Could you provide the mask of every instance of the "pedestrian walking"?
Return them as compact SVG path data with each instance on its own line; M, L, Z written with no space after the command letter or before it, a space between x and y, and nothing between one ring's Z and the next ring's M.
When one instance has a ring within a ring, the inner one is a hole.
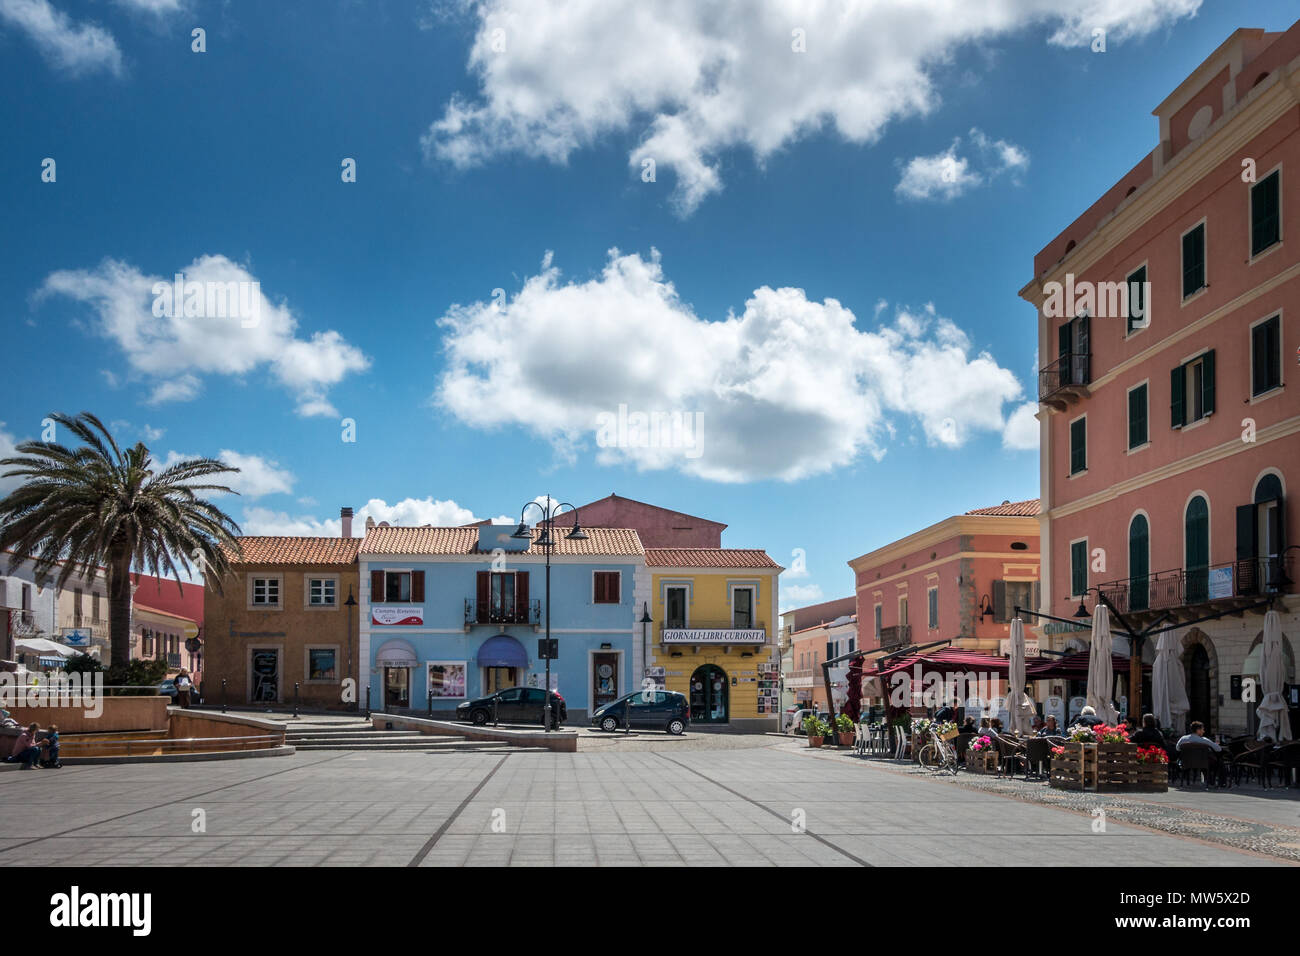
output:
M181 669L175 680L175 686L177 690L178 705L183 708L189 708L190 702L191 692L193 685L188 673L185 669Z

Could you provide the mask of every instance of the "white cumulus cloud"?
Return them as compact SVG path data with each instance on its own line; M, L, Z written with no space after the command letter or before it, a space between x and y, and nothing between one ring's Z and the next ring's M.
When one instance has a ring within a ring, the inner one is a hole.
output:
M696 315L665 277L657 251L648 258L611 251L601 275L586 282L564 282L548 254L542 267L502 309L492 301L453 306L441 320L447 363L433 398L463 422L474 427L522 426L571 456L594 443L599 464L630 462L644 469L674 468L710 480L737 482L767 478L794 480L848 463L862 452L883 457L896 418L911 418L931 444L958 447L979 430L1002 431L1004 403L1021 398L1022 385L987 353L975 352L965 332L931 307L895 310L893 322L865 332L856 327L854 314L834 299L811 302L800 288L755 289L741 312L713 322ZM633 425L637 413L649 420L643 429Z
M892 120L931 113L941 101L934 73L961 48L1033 30L1059 46L1090 45L1095 28L1106 31L1109 43L1143 35L1196 13L1202 0L1073 0L857 0L811 3L799 0L467 0L461 5L476 21L467 64L479 87L476 96L454 96L421 140L427 156L464 168L510 151L559 163L605 136L639 137L626 160L637 173L646 157L676 173L674 203L683 215L723 187L720 158L725 149L745 148L761 163L776 150L811 133L827 130L852 143L873 144Z
M296 478L289 470L281 468L277 462L256 455L243 453L223 448L215 457L224 463L239 470L238 474L226 474L214 476L208 483L223 485L242 496L254 498L277 493L291 493ZM204 456L170 450L162 461L160 470L171 467L180 461Z
M973 149L969 157L960 155L962 141L959 136L945 151L932 155L914 157L902 166L902 175L894 190L902 198L920 200L939 198L945 200L952 199L1003 174L1010 173L1013 179L1029 165L1029 156L1022 148L1003 140L991 140L980 129L971 129L969 137Z
M470 510L449 499L415 498L408 497L390 505L384 499L372 498L354 512L352 531L353 537L364 537L367 518L397 526L428 526L449 527L467 525L481 520ZM292 516L286 512L260 507L245 508L241 528L246 535L337 536L341 534L341 518L337 515L320 519L311 515ZM501 517L495 523L512 523L509 518Z
M186 284L197 283L207 290L239 289L252 308L246 316L242 309L226 308L226 317L185 315L184 304L155 308L172 285L175 277L146 275L128 263L107 259L95 270L58 270L47 277L37 297L61 294L90 305L97 317L96 330L115 343L122 351L135 377L149 380L151 403L191 400L202 391L202 375L241 376L261 368L296 396L300 416L337 415L326 391L349 374L369 368L370 360L335 331L317 331L300 338L297 318L286 302L274 303L262 292L259 281L244 267L219 254L200 257L180 270Z
M47 0L0 0L0 23L21 32L27 36L50 65L73 75L83 75L103 70L115 75L122 73L122 54L111 32L95 24L75 21Z
M1032 450L1039 448L1040 424L1036 416L1039 406L1034 402L1027 402L1017 407L1009 416L1003 431L1003 447L1012 450Z

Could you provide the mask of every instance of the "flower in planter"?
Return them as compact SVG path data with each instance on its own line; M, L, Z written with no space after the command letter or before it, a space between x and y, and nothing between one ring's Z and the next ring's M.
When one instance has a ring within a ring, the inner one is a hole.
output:
M1129 735L1126 723L1121 723L1116 726L1099 725L1093 729L1099 743L1130 743Z
M1145 747L1139 747L1137 753L1138 761L1142 763L1146 763L1166 765L1168 762L1168 753L1162 748L1153 745Z
M992 750L994 746L990 736L982 736L973 740L970 744L969 749L974 752L980 752Z
M1051 748L1051 753L1053 757L1060 757L1064 756L1065 752L1065 746L1055 746Z

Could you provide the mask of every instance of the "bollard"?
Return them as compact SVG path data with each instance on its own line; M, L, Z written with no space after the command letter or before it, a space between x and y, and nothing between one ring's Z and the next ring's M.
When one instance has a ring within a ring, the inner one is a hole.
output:
M227 711L227 702L226 698L227 680L226 678L221 678L221 711L224 715Z
M295 682L295 697L293 715L294 719L299 717L300 698L300 686L299 682Z
M431 719L433 715L433 691L430 687L428 691L428 703L427 714Z
M371 707L371 687L367 685L366 692L366 696L365 719L369 720L372 714Z
M496 727L498 723L498 713L499 697L494 695L493 700L493 726Z

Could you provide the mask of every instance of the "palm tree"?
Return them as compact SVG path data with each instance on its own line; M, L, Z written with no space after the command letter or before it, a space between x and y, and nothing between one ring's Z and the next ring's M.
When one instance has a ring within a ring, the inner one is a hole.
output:
M98 418L85 411L76 417L53 413L52 419L84 443L73 449L52 441L26 441L15 446L20 456L0 460L0 466L12 466L2 477L23 477L26 482L0 501L0 550L10 550L10 572L26 555L35 559L37 579L47 578L59 567L56 585L60 590L75 573L92 580L98 565L107 570L111 664L124 666L130 660L131 571L173 576L181 589L180 568L189 574L192 559L219 591L221 577L229 570L227 551L239 553L236 522L198 494L204 492L235 493L225 486L201 483L206 477L239 471L211 458L188 459L159 472L143 442L122 450Z

